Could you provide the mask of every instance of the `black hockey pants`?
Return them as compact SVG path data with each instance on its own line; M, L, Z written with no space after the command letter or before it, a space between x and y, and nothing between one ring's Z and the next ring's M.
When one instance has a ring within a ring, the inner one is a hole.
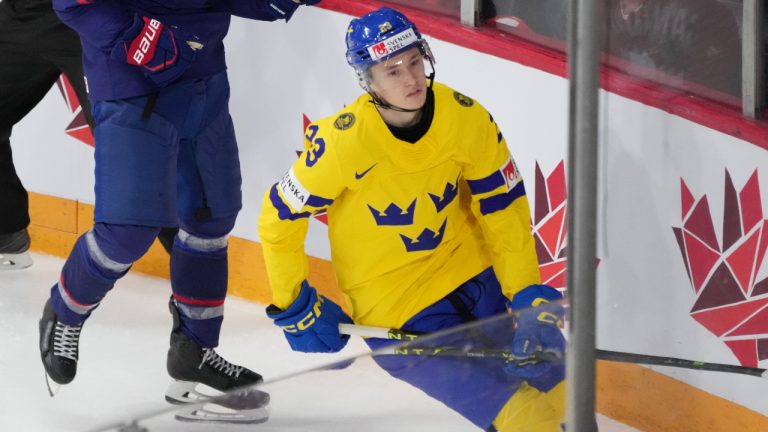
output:
M8 234L25 228L29 225L28 194L17 175L12 159L10 140L12 128L38 104L63 72L72 84L89 121L93 125L86 93L82 64L80 40L75 32L60 22L50 6L40 7L39 2L28 2L35 5L34 10L24 10L24 1L8 2L3 0L0 4L0 234Z

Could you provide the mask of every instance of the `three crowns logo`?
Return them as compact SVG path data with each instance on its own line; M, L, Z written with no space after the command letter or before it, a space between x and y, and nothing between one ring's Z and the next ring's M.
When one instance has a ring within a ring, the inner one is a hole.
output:
M451 183L447 183L444 191L442 197L431 193L428 194L434 205L438 213L446 207L455 199L458 194L458 190L457 186Z
M402 234L400 236L408 252L424 251L433 250L440 244L444 235L447 222L447 218L446 218L436 233L428 228L424 229L415 240Z
M394 203L390 203L386 209L382 212L378 210L369 204L368 206L378 226L399 226L412 225L414 218L416 202L418 200L414 199L405 210Z

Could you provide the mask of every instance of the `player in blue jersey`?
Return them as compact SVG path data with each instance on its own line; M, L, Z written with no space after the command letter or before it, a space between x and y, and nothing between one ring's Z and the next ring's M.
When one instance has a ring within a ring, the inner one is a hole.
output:
M73 88L89 126L94 127L84 79L80 39L72 29L62 24L53 9L51 0L5 0L0 3L0 58L4 59L0 67L0 200L4 205L0 213L0 270L20 269L32 265L32 260L29 253L30 239L27 228L30 224L28 194L17 174L13 161L10 140L13 126L24 118L45 96L62 73L66 76ZM158 238L165 249L169 252L178 229L169 227L162 229Z
M162 226L180 226L172 247L171 264L172 297L169 306L174 319L166 368L173 380L165 397L172 403L194 402L199 383L223 391L259 383L261 375L225 360L216 353L227 287L227 239L241 206L241 175L233 125L228 110L229 89L223 43L232 15L264 21L288 20L301 4L313 4L320 0L54 0L52 5L63 22L79 33L82 41L84 66L95 123L95 226L78 239L45 306L40 323L40 350L51 390L74 379L78 360L79 335L83 324L113 286L147 250ZM241 410L231 419L223 413L218 420L262 421L267 394L251 393L237 404ZM205 420L218 419L206 414Z
M484 336L521 359L546 351L563 352L561 293L541 283L524 183L493 117L479 103L445 85L435 82L432 52L414 24L395 9L381 8L349 23L346 40L348 63L354 68L366 93L331 117L318 120L306 127L305 151L286 174L265 193L258 227L274 301L266 312L284 332L293 350L309 352L334 352L343 348L347 338L339 333L339 324L352 322L426 334L511 311L517 326ZM440 357L417 359L394 355L376 355L376 362L392 375L415 386L461 414L483 430L541 432L559 431L565 413L563 362L531 362L525 365ZM332 259L339 286L350 307L350 317L307 282L309 270L303 247L310 215L327 209ZM374 349L385 347L393 341L370 338L365 341ZM431 65L432 74L425 80L425 61Z

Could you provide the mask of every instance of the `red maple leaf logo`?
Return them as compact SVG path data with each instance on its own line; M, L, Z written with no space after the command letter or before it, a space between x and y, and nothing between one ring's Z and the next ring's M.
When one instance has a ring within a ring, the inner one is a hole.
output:
M756 367L759 361L768 359L768 277L758 281L758 276L768 245L768 220L764 218L757 169L738 193L727 170L725 176L724 215L721 247L716 236L706 194L696 201L683 179L681 181L682 226L673 228L696 299L690 313L693 318L724 342L731 350L742 365Z
M75 116L65 130L65 133L82 142L93 147L95 142L81 105L73 88L70 82L64 74L62 73L57 81L57 85L70 111Z
M566 235L567 231L566 204L566 188L564 162L560 161L550 175L545 178L537 162L535 166L535 187L533 232L542 282L564 292L566 288Z

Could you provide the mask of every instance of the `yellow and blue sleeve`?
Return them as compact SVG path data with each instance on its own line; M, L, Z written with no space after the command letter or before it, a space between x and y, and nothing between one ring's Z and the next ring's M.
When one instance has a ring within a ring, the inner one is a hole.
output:
M491 254L494 270L500 281L505 295L511 299L515 293L530 285L540 283L540 278L534 240L531 232L530 211L523 180L516 164L509 152L506 142L493 117L482 108L477 107L483 111L475 118L479 123L477 137L473 140L469 155L467 166L463 168L463 173L472 197L472 209L478 219Z
M312 123L307 129L305 137L305 150L285 175L268 189L264 196L258 226L268 277L272 288L274 305L282 309L287 308L298 295L302 282L307 279L309 271L308 258L304 250L304 245L310 216L327 208L341 192L344 188L343 176L333 147L324 135L320 125Z

